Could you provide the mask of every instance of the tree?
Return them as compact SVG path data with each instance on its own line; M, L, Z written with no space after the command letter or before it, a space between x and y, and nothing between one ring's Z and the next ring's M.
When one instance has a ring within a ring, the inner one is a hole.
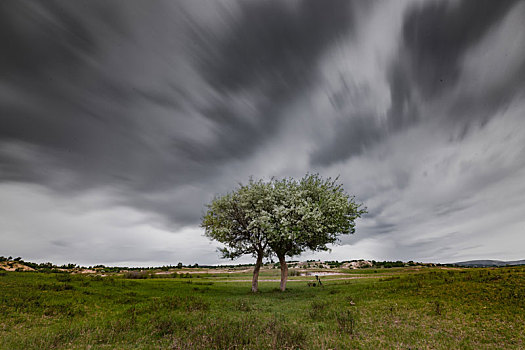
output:
M250 254L256 258L252 281L252 292L258 292L258 276L264 257L269 255L269 249L265 234L265 222L264 209L270 205L266 199L270 194L269 184L261 181L256 182L250 179L249 185L242 185L235 191L216 198L208 205L208 209L203 218L201 226L205 229L205 235L224 244L223 248L219 249L223 258L234 259L246 254Z
M317 174L308 174L299 181L293 179L273 180L273 210L268 214L273 218L271 227L266 230L268 243L272 250L278 257L281 269L281 279L280 290L285 291L288 274L288 269L285 257L297 255L307 250L318 251L324 251L329 249L327 245L336 243L340 235L355 233L355 220L367 211L362 205L356 203L354 198L345 193L341 185L337 183L337 179L323 179Z
M320 251L329 249L327 245L335 243L340 235L355 233L355 220L367 211L344 191L341 184L337 184L337 180L323 179L318 175L308 174L299 181L290 178L279 180L273 178L267 182L250 180L249 185L241 185L239 189L222 197L215 198L209 206L202 225L206 230L206 235L223 243L226 247L221 250L224 257L234 258L246 254L252 254L257 258L252 283L252 290L256 292L258 275L263 258L275 254L279 260L281 271L281 279L280 290L285 291L288 274L286 256L298 255L307 250Z

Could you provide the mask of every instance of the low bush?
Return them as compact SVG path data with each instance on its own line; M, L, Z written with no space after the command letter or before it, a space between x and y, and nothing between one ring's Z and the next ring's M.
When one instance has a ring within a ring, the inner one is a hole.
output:
M299 270L295 269L289 269L288 272L288 276L301 276L301 272Z
M72 280L72 276L68 273L60 273L55 275L56 280L60 282L70 282Z
M124 273L123 277L127 279L147 279L149 276L150 278L150 273L146 271L129 271Z

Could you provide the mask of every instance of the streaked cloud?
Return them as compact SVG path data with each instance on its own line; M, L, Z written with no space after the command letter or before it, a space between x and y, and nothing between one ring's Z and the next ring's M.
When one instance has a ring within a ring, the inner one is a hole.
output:
M525 212L523 178L525 167L525 3L518 1L422 1L371 2L349 1L232 1L120 2L92 1L84 3L57 0L42 2L20 1L0 4L0 36L8 47L0 59L0 221L1 255L20 255L28 259L66 262L126 264L219 263L214 243L207 242L198 226L205 204L215 195L229 191L249 177L301 176L308 172L340 177L346 189L367 205L370 213L359 222L355 236L343 238L330 256L340 259L364 258L439 261L456 261L474 258L522 259L524 219L517 213Z

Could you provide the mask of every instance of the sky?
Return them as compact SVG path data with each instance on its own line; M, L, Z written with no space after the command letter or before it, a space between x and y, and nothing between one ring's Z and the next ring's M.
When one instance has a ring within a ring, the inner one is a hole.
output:
M524 260L525 254L525 1L496 0L432 1L282 1L278 0L228 1L181 0L171 1L85 1L55 0L39 1L11 0L0 3L0 179L0 254L37 262L147 266L175 264L230 264L217 253L218 244L205 237L199 224L208 202L253 178L299 178L310 172L339 179L346 191L368 208L368 214L357 220L356 234L344 236L329 252L307 253L293 259L353 260L360 259L449 262L479 259ZM249 263L254 259L247 255L233 263Z

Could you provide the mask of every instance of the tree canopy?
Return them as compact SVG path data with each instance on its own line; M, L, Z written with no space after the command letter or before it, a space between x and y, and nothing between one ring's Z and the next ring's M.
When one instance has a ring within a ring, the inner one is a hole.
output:
M249 253L257 259L252 282L252 291L256 292L258 288L258 274L264 258L270 255L264 224L263 201L268 195L269 188L267 182L250 180L249 185L241 185L237 190L222 196L216 197L209 205L201 224L205 229L205 235L224 244L220 250L222 257L234 259Z
M258 274L264 257L277 255L281 268L281 290L285 290L288 270L285 258L300 254L307 250L319 251L328 249L328 244L336 243L340 235L355 233L355 220L367 211L343 190L342 185L337 183L337 179L324 179L316 174L308 174L300 180L289 178L279 180L274 178L268 181L250 179L248 185L242 185L235 191L215 198L208 206L208 210L201 222L207 236L224 244L221 250L223 257L234 259L245 254L250 254L257 258L251 290L257 291Z

